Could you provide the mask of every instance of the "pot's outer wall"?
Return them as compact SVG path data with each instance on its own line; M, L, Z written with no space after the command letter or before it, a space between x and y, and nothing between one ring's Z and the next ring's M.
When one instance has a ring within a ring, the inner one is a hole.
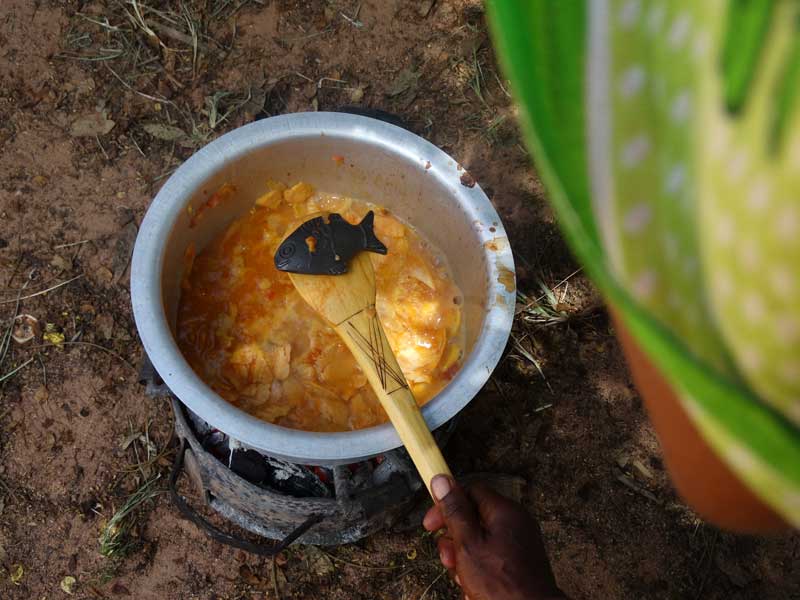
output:
M264 193L268 178L286 182L306 181L322 192L349 196L383 205L417 228L446 254L455 278L464 295L464 316L467 344L465 364L450 384L421 410L431 430L437 428L458 413L484 385L501 356L511 329L516 296L512 253L500 219L486 195L456 161L430 143L405 130L374 119L342 113L299 113L265 119L229 132L197 152L169 178L147 211L136 240L131 271L132 302L137 327L148 357L169 388L197 415L242 443L274 457L305 464L332 465L359 461L400 446L400 440L391 424L351 432L331 433L302 432L266 423L239 410L218 396L194 373L181 354L173 336L186 248L193 241L198 252L231 222L251 208L256 198ZM223 183L234 183L238 191L231 202L206 211L195 228L189 227L193 214Z

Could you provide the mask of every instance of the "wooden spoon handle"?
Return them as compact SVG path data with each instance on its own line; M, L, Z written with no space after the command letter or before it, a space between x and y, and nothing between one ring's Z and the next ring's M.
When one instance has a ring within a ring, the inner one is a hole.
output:
M438 474L452 475L423 417L396 359L373 307L358 312L336 327L337 331L352 352L399 435L429 492L431 479Z

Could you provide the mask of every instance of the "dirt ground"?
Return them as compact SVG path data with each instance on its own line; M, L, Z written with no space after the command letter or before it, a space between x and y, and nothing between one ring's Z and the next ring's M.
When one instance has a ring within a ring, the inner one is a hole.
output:
M174 449L170 447L171 416L166 403L147 399L135 379L141 352L130 309L128 264L137 224L165 178L201 145L233 127L273 114L361 105L391 111L464 164L492 198L507 227L517 259L519 290L536 299L545 285L552 293L519 317L512 346L486 389L470 404L446 453L458 473L489 471L520 475L527 481L525 503L539 519L559 584L572 598L800 599L800 537L757 539L721 533L699 520L671 491L654 436L627 373L609 323L590 286L577 270L559 235L515 125L506 82L497 71L480 3L472 0L208 0L162 1L2 0L0 20L0 335L16 313L35 315L43 331L24 347L13 341L0 366L0 598L49 598L233 599L297 598L441 600L460 597L437 563L433 542L421 531L381 533L352 546L331 549L291 548L276 563L219 546L179 516L163 493L139 505L116 533L117 550L107 558L98 539L132 492L160 474L155 491L161 489Z

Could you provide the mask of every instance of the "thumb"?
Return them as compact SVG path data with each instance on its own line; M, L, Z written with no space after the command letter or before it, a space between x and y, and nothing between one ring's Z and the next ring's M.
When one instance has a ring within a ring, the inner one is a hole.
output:
M481 528L479 517L475 505L463 489L451 477L444 475L436 475L431 481L431 490L449 534L458 544L462 544L479 535Z

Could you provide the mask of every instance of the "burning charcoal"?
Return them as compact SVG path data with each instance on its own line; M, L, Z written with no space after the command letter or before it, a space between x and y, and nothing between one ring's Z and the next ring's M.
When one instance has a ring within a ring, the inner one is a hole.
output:
M200 435L198 436L204 449L212 454L222 462L227 462L227 460L230 455L230 449L228 443L228 436L217 430L212 430L204 435Z
M282 493L299 498L308 497L315 497L328 498L333 496L332 490L311 468L281 461L267 457L263 457L267 464L271 467L267 482L270 488ZM327 481L332 481L332 476L326 472Z
M268 468L263 456L255 450L247 449L249 450L236 449L231 454L230 463L229 467L237 474L250 482L258 484L264 482L268 475Z
M370 486L372 483L373 472L374 468L370 461L364 461L364 462L351 465L348 465L348 469L351 475L351 486L353 490L358 490Z

